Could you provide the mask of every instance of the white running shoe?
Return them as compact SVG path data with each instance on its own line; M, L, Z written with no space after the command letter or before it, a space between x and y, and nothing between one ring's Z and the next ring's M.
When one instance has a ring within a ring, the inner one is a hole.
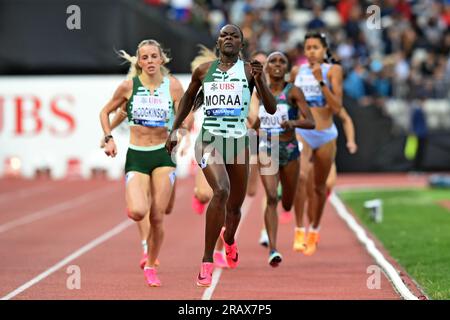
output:
M261 232L259 242L259 244L265 247L268 247L269 243L269 240L268 235L266 229L262 229Z

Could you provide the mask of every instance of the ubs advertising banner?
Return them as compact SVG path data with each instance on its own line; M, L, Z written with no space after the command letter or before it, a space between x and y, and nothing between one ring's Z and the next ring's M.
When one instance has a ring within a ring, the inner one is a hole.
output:
M129 137L129 130L126 121L113 131L114 138L118 148L118 155L114 158L108 158L100 147L100 141L103 136L99 118L100 111L111 97L120 83L124 80L124 76L76 76L0 77L0 176L4 174L12 159L14 165L18 167L22 176L32 178L35 174L37 169L50 168L52 177L57 179L66 177L70 168L71 164L78 163L81 177L89 178L93 169L106 169L110 178L118 178L122 177ZM185 88L190 76L178 76Z

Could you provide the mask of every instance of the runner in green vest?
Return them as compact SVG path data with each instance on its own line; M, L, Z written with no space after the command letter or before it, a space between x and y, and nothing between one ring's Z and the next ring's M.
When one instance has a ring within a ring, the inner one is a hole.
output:
M203 97L203 102L202 106L205 117L196 145L196 158L204 173L207 180L213 191L213 196L208 206L206 214L205 246L201 269L197 279L197 286L210 286L212 280L214 248L219 235L223 238L225 247L227 262L230 268L236 268L239 258L235 238L235 233L241 217L241 207L245 197L249 167L249 157L247 129L245 121L248 113L251 93L255 86L268 113L272 114L276 112L276 102L265 82L262 65L256 61L249 63L242 61L239 57L240 52L243 48L243 34L239 27L229 24L221 28L217 43L217 48L219 52L219 59L200 65L194 72L189 86L180 103L170 138L166 141L166 148L170 154L177 143L175 133L191 110L198 92L202 87ZM225 221L225 232L220 231Z
M135 76L123 82L116 90L113 96L101 111L100 116L101 123L105 136L105 153L113 158L118 152L112 135L109 114L125 103L127 115L130 126L130 144L127 154L125 167L126 179L126 198L129 217L136 221L141 221L150 214L150 235L147 241L149 246L148 258L144 267L144 274L148 285L152 287L159 287L161 283L156 273L157 258L162 244L164 234L163 225L164 214L169 203L170 197L175 179L175 164L164 148L164 143L169 135L167 127L170 120L170 115L177 106L183 94L183 89L179 80L169 74L168 70L163 66L170 61L158 42L154 40L144 40L138 46L136 54L136 62L131 65Z

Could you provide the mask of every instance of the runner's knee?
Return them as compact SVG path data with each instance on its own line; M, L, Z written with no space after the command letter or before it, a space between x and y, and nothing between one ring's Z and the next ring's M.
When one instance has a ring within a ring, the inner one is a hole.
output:
M228 197L229 197L230 189L229 185L225 184L221 184L214 190L213 191L214 197L218 200L222 202L223 200L223 202L227 201Z
M156 227L161 227L163 223L163 217L165 212L164 211L166 210L158 211L159 214L152 214L150 218L150 222L151 226ZM158 210L156 207L155 211Z
M278 201L278 197L276 192L269 192L269 194L267 194L267 206L272 207L276 207Z
M292 207L294 199L295 198L291 196L287 197L285 195L282 199L282 206L285 211L290 211Z
M239 215L241 212L241 207L237 205L233 205L227 204L227 214L229 214L233 216L235 215Z
M142 207L136 206L132 207L131 206L128 210L128 215L131 219L135 221L139 221L143 220L146 215L148 211L148 209L143 206Z
M201 203L205 203L209 201L211 197L210 192L209 192L205 190L197 189L195 192L195 196Z
M308 173L303 171L300 171L299 174L299 182L300 186L305 185L306 185L308 177Z
M256 192L256 188L253 186L249 184L247 190L247 196L253 197L254 195L255 197Z
M319 196L326 196L327 190L325 182L324 184L318 185L317 184L314 188L315 193Z

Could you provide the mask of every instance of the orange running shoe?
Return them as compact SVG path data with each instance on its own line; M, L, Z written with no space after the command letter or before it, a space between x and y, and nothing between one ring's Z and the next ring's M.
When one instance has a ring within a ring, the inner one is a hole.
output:
M293 248L294 251L300 252L304 252L306 248L305 237L305 232L302 230L297 230L296 228L295 232Z
M319 232L315 231L309 231L307 237L306 245L306 249L303 251L304 255L309 256L313 255L315 252L316 251L319 240Z

